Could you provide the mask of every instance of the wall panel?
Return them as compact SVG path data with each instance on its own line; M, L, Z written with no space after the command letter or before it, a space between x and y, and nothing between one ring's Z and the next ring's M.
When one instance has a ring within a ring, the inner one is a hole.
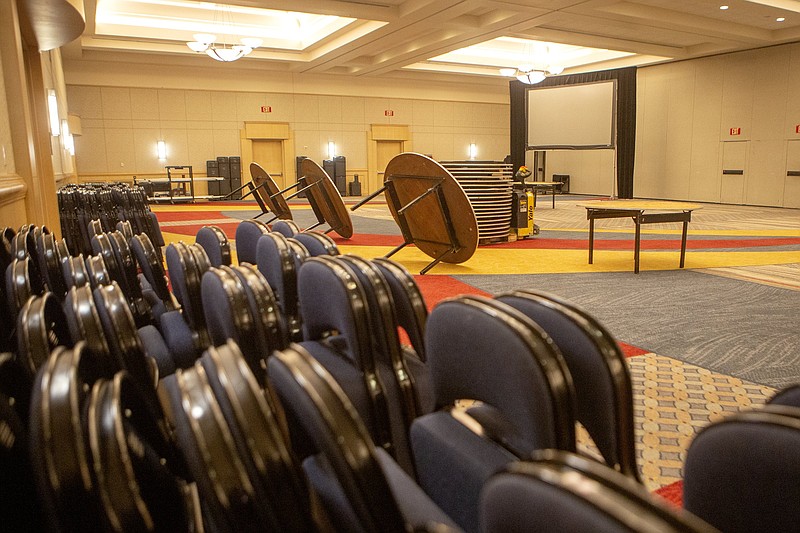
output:
M759 52L744 52L720 57L724 63L722 109L722 118L720 126L720 140L731 140L738 141L752 139L752 115L755 86L755 77L754 72L758 59ZM737 128L741 130L731 132L731 128Z
M638 108L637 129L637 140L634 177L634 196L639 197L657 198L663 194L664 182L666 178L665 171L668 124L670 68L666 67L662 69L640 71L639 81L637 81Z
M211 92L207 91L185 91L185 96L187 115L187 120L212 121L212 107Z
M662 194L657 197L678 200L688 198L690 186L690 167L693 132L691 125L693 116L694 100L692 96L695 82L695 66L687 62L674 64L672 69L669 83L668 112L668 119L666 125L667 144L665 150Z
M722 95L723 63L716 58L695 61L695 76L693 116L687 126L692 132L691 158L688 172L690 176L688 199L711 202L720 202L720 186L719 161L721 156L719 138L719 126L722 114Z
M751 142L751 149L749 165L749 172L745 184L744 200L746 204L755 205L776 206L781 205L783 198L786 169L785 165L786 157L786 142L781 139L776 140L756 140ZM781 129L779 124L778 131Z
M754 91L752 125L752 139L776 140L785 138L783 129L788 105L789 81L789 66L790 52L788 48L782 47L774 49L771 54L765 54L754 62L753 68L754 76Z
M108 119L132 119L132 114L130 92L129 88L105 87L101 89L101 95L103 118Z

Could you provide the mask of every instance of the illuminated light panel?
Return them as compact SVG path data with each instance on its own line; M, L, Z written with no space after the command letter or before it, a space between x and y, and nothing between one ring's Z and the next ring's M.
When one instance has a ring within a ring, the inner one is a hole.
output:
M241 37L262 39L262 47L300 51L345 28L357 19L351 18L221 4L180 0L98 0L95 23L98 34L114 37L130 37L146 39L164 39L187 42L194 41L193 35L200 33L216 35L220 43L237 44Z
M435 63L480 66L499 68L516 68L526 64L543 71L548 65L557 65L568 69L574 67L636 55L628 52L600 49L507 37L500 37L486 42L460 49L428 59L428 63Z

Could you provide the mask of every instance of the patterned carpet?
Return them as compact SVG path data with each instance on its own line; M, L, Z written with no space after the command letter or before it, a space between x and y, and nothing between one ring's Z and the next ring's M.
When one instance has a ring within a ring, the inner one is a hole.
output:
M536 208L536 221L542 233L533 239L479 248L474 257L462 265L441 265L417 279L429 305L456 294L494 294L515 288L537 288L556 293L579 304L595 316L615 335L627 356L633 380L639 463L646 486L674 503L680 503L682 468L687 447L699 428L733 411L763 404L775 389L800 379L800 210L704 204L690 222L686 270L677 269L680 234L677 224L651 224L642 234L642 273L633 275L633 225L627 218L598 221L594 266L587 264L587 224L584 209L577 207L573 196L558 196L555 210L545 201ZM258 214L251 202L189 206L154 206L167 241L191 239L202 224L217 224L232 238L239 220ZM349 241L337 238L341 251L373 258L384 254L401 241L397 227L383 204L373 203L361 208L353 218L356 235ZM413 272L418 271L431 260L410 246L394 257ZM292 213L302 228L314 222L308 205L292 203ZM578 433L582 448L591 453L592 448L584 431Z

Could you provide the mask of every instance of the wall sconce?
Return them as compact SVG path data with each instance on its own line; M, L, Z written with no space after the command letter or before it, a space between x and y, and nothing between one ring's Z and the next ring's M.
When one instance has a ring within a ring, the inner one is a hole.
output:
M328 144L328 158L333 160L336 154L336 146L334 141L329 141Z
M474 142L469 145L468 152L470 160L471 159L475 159L477 156L477 146Z
M75 151L74 138L70 131L68 122L66 119L61 121L61 130L63 134L62 138L64 147L70 154L71 156L75 156Z
M161 140L160 140L158 141L157 142L157 153L159 161L165 161L167 158L167 149L165 141Z
M58 103L55 90L51 89L48 89L47 98L51 136L60 136L60 122L58 108Z

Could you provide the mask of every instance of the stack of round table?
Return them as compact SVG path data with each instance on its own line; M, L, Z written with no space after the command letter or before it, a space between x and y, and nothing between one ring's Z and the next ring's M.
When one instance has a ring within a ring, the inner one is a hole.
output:
M485 244L507 241L510 229L512 202L512 189L513 181L511 165L496 162L464 161L444 161L440 163L449 171L464 190L474 210L478 225L479 239L479 244Z

